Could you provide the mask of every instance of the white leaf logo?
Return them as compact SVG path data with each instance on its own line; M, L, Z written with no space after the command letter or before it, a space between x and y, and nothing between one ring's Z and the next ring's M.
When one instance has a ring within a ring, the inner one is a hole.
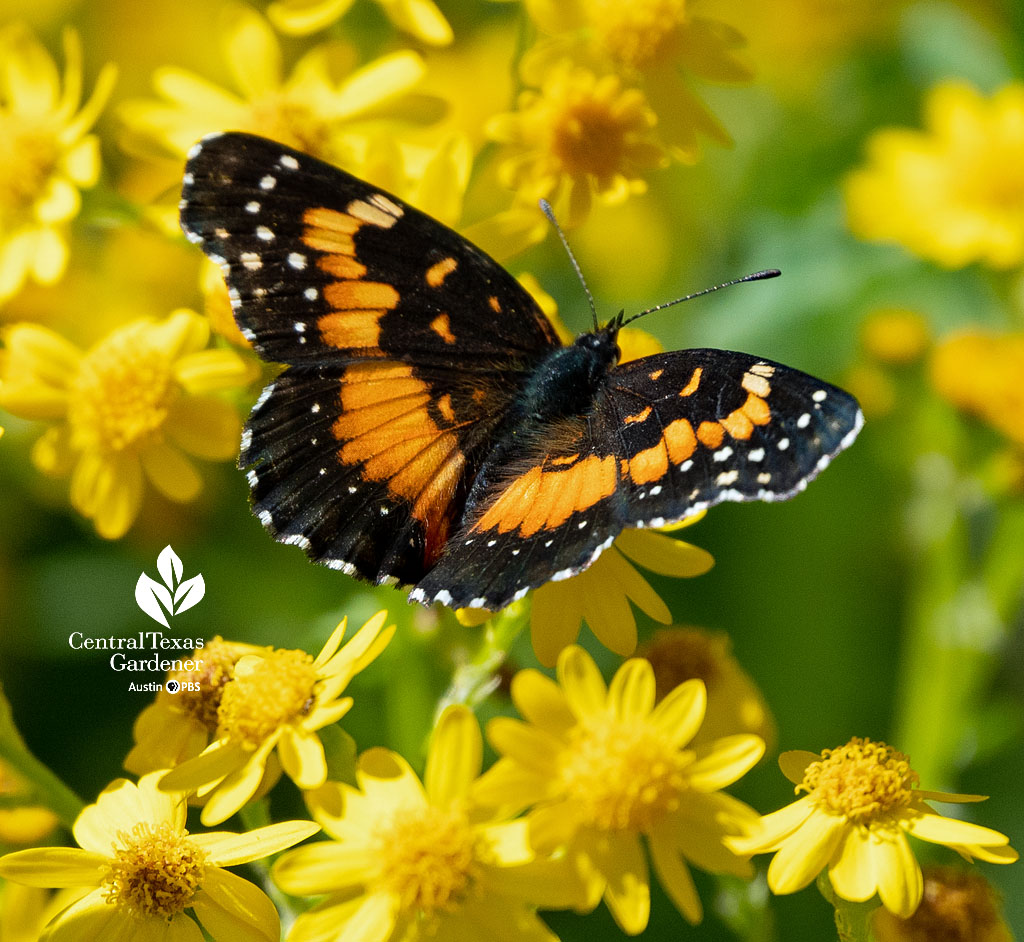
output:
M193 607L201 601L205 594L205 582L201 573L182 582L184 568L182 561L169 544L160 553L157 560L158 573L163 580L162 584L142 572L137 582L135 592L136 601L142 611L165 627L169 627L167 616L174 616Z
M154 580L142 572L137 582L135 590L136 602L143 611L152 618L166 627L170 627L164 614L163 609L173 614L173 603L171 594L167 588Z

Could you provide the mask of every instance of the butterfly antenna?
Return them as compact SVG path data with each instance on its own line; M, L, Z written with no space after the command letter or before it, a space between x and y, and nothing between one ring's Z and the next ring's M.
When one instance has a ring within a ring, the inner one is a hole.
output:
M598 317L594 300L581 269L557 220L550 204L547 200L541 199L538 204L553 226L566 252L586 294L592 313L595 331L599 329Z
M617 327L621 327L639 318L686 301L700 297L730 286L747 282L763 280L776 277L782 274L779 269L768 269L749 274L740 278L729 281L658 305L638 313L624 320L620 320Z

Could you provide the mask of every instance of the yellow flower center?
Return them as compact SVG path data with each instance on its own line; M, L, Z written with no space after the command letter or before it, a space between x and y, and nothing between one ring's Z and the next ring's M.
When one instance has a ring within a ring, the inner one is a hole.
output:
M654 126L655 120L640 92L633 90L623 91L617 79L611 76L597 82L586 72L567 78L564 88L557 90L550 118L551 151L564 170L571 175L592 175L602 182L609 181L615 174L628 172L644 135Z
M30 121L21 115L0 113L0 218L3 222L3 228L24 223L31 215L36 202L43 196L45 188L55 169L60 155L59 144L51 130L37 121Z
M843 815L853 822L864 824L888 818L907 806L919 781L917 774L910 766L907 757L886 744L855 737L842 748L823 750L821 761L811 763L805 771L803 782L796 789L808 792L815 801L833 813Z
M116 848L103 884L105 895L109 903L124 905L139 915L169 917L179 914L190 905L201 884L204 873L206 854L181 831L164 822L155 826L140 822L130 832L117 834L120 846Z
M231 679L234 665L244 649L216 637L195 653L195 657L202 661L204 667L198 671L177 671L172 676L182 684L175 701L176 707L206 728L212 734L218 728L218 713L225 685ZM188 684L198 684L198 689L191 689Z
M395 895L404 913L429 918L439 911L451 911L457 908L479 876L479 864L485 852L463 812L425 806L402 808L377 828L374 834L372 846L379 864L379 881L384 888Z
M312 657L303 651L282 649L269 652L253 661L243 675L238 675L224 688L218 713L218 737L228 737L254 749L282 726L308 714L316 702L315 687L318 680Z
M627 830L636 832L647 830L667 812L678 807L679 795L687 786L682 771L686 756L664 741L656 728L642 721L625 721L607 717L593 717L586 723L582 723L571 731L568 745L563 751L563 763L560 775L568 796L580 810L588 823L601 830Z
M588 22L598 41L615 60L626 67L642 69L646 66L665 61L675 55L679 48L680 30L686 19L686 0L631 0L627 3L620 0L585 0L585 11Z
M173 376L172 362L167 353L154 347L148 337L152 325L142 323L129 325L113 332L84 357L70 390L68 416L75 448L97 447L111 451L121 451L147 438L160 429L167 417L169 409L180 390Z

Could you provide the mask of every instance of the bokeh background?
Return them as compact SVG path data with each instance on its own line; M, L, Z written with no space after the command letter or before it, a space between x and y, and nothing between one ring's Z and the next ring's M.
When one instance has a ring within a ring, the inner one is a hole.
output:
M545 4L437 0L454 39L387 17L412 6L357 0L344 16L309 36L272 31L263 6L244 8L218 1L4 0L0 31L23 23L63 72L62 31L71 25L81 37L85 98L109 61L118 77L94 126L102 165L96 185L82 185L80 210L59 224L70 255L51 285L29 279L0 300L0 324L42 324L86 350L122 324L188 307L214 323L214 345L253 360L224 326L224 303L199 254L172 226L183 157L168 127L197 138L217 109L158 110L160 70L184 69L244 100L229 48L233 29L257 16L278 44L284 77L315 49L335 84L383 56L412 49L419 64L398 93L366 110L347 116L322 119L333 154L480 239L516 274L532 273L572 331L589 327L587 301L556 239L534 208L538 194L553 197L603 317L634 311L757 269L779 267L783 278L734 288L652 315L642 324L668 348L715 346L757 353L843 385L861 398L868 421L858 441L805 493L785 504L720 506L685 534L717 559L709 574L690 580L649 577L677 621L728 633L735 656L759 686L778 723L778 748L822 750L857 735L886 740L909 754L924 787L992 796L964 812L1024 843L1022 703L1024 699L1024 281L1024 148L1024 8L1014 0L849 3L844 0L708 0L684 6L724 27L710 50L690 48L671 72L693 99L666 94L661 73L638 73L661 137L651 160L636 160L606 186L577 173L593 204L569 205L567 169L554 185L535 169L513 173L516 156L542 159L542 138L510 144L494 116L526 113L518 94L539 87L545 63L529 59L552 13ZM44 475L32 460L33 444L49 426L10 409L0 420L0 678L30 748L87 801L119 773L135 717L150 696L128 692L103 653L71 650L67 637L125 635L155 627L134 604L134 583L167 543L206 582L206 598L172 623L175 633L318 650L342 614L358 623L383 605L400 625L394 643L354 684L355 707L344 724L361 748L386 744L418 763L440 698L458 665L475 651L481 630L408 604L400 591L371 588L309 564L298 548L275 545L248 511L246 481L231 461L197 462L204 486L194 500L176 504L148 486L132 527L109 540L69 504L67 478ZM694 929L659 895L645 939L828 938L832 911L814 889L766 901L763 880L736 896L698 873L708 918ZM732 791L765 813L790 800L791 789L769 756ZM979 866L1004 897L1008 922L1024 932L1024 868ZM604 907L588 917L552 917L564 940L620 937ZM0 221L13 226L12 133L0 98ZM265 40L253 40L250 81L273 85ZM303 126L268 90L268 130ZM225 398L243 415L261 388L258 379L230 389ZM685 5L644 1L632 6L657 21ZM537 666L525 634L510 653L511 667ZM583 641L609 672L620 661L583 629ZM510 710L500 688L478 710L482 717ZM955 103L936 96L952 81L965 83ZM949 862L945 849L919 847L923 858ZM273 801L299 807L286 782ZM639 613L641 641L657 626ZM980 229L998 228L991 252Z

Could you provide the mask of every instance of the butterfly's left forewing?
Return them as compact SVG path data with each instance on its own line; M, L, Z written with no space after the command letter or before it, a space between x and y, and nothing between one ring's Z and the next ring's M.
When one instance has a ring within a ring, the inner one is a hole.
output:
M389 194L312 157L259 137L230 133L207 138L191 152L182 189L181 227L223 269L236 322L263 358L290 365L265 391L251 413L242 442L240 466L248 466L254 513L279 541L300 545L313 559L376 581L415 582L436 560L460 516L467 489L499 425L533 364L559 341L532 299L505 270L451 230Z

